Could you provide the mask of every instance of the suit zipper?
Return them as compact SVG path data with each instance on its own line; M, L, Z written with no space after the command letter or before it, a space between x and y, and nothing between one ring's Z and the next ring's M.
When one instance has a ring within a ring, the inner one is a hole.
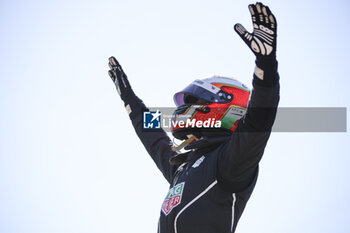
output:
M182 165L180 165L175 174L173 181L173 186L177 183L179 176L181 172L184 168L184 166L188 163L187 162L183 163Z

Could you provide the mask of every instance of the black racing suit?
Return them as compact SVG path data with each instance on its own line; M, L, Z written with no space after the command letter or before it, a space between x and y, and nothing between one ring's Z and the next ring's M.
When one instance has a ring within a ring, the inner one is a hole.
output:
M274 122L279 99L279 79L277 71L277 61L275 60L264 66L264 80L259 79L254 73L253 87L247 113L240 121L236 130L231 135L223 137L219 140L209 138L205 143L197 143L198 147L185 155L185 159L183 163L172 164L168 161L177 154L171 150L171 141L163 130L152 132L143 130L143 111L147 109L140 99L136 97L124 102L127 108L131 111L129 115L136 132L150 155L170 185L169 191L165 198L160 215L158 233L223 233L234 232L238 221L253 190L257 180L258 172L258 164L262 156ZM261 67L257 61L257 66Z

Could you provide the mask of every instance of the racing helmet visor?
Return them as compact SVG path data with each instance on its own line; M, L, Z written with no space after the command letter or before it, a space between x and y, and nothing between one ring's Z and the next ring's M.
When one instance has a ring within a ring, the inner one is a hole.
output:
M185 98L186 95L190 95L195 97L200 100L210 103L227 103L233 100L233 95L225 92L224 91L208 82L201 80L196 80L193 82L182 91L175 94L174 97L174 101L176 105L176 106L180 106L186 103Z

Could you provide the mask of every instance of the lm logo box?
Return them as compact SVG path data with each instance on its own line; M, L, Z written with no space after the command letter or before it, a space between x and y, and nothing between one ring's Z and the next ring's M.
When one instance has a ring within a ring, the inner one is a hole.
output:
M143 113L143 128L146 129L160 129L161 127L161 113L158 109L157 111L148 111Z

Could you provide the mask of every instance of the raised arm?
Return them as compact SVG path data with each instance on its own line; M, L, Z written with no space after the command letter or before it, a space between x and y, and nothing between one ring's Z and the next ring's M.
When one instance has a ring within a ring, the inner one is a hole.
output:
M150 155L169 183L171 182L173 173L175 168L169 164L169 159L176 153L171 150L170 140L166 133L162 130L152 131L143 131L143 111L148 111L147 107L144 104L135 94L131 87L126 75L118 61L113 57L109 57L109 65L110 69L108 73L114 83L121 98L125 102L125 107L128 113L133 125L136 132L141 141Z
M266 5L259 3L249 6L254 29L253 33L249 33L242 25L236 24L234 28L235 30L256 56L256 66L253 77L253 87L247 113L240 121L236 130L233 134L222 155L218 159L218 179L222 186L233 192L238 192L244 190L254 178L258 168L258 164L262 157L266 145L269 138L276 114L279 98L279 76L277 71L276 48L277 24L274 16Z

